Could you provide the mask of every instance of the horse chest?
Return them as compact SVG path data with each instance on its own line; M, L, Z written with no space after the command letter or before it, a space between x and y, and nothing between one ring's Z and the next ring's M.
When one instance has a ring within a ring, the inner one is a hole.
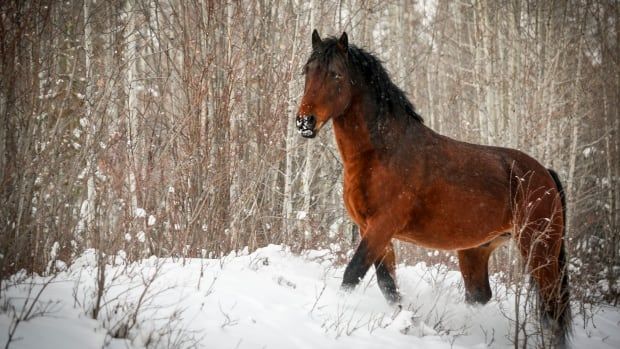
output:
M367 219L370 214L369 191L369 182L370 178L366 172L358 171L353 172L349 170L350 171L345 171L344 182L344 201L346 209L353 220L362 230L365 229Z
M384 172L380 166L367 166L357 171L345 171L344 182L344 202L348 212L351 217L362 230L366 227L367 221L370 217L381 209L385 209L387 203L394 199L394 181L389 179L382 175Z

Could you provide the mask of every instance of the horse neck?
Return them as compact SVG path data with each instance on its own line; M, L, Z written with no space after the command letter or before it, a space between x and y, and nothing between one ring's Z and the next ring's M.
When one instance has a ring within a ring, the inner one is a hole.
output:
M348 164L355 162L362 161L371 157L377 151L372 142L370 130L365 118L364 109L361 101L351 104L347 111L341 116L334 118L333 123L333 127L336 141L346 170Z
M417 121L400 119L384 120L385 128L390 131L378 132L371 132L373 120L376 116L376 105L370 102L369 98L363 96L352 103L347 112L333 120L335 136L343 161L346 170L348 165L368 161L373 158L381 159L389 156L405 146L415 148L419 145L429 141L435 134L423 124Z

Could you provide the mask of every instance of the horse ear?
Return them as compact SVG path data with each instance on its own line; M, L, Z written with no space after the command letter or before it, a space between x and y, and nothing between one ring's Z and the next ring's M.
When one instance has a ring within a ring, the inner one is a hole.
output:
M315 49L318 47L318 46L322 41L317 30L315 29L314 28L312 35L312 48Z
M348 50L348 37L346 32L343 32L338 42L338 44L339 48L345 52L349 51Z

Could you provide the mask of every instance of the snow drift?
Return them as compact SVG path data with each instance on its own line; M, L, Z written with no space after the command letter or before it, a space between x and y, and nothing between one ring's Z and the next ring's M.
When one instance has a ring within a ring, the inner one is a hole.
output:
M97 285L97 260L95 251L87 251L72 264L52 277L28 277L20 273L2 282L0 325L0 343L6 343L12 331L11 348L117 348L136 347L172 348L185 347L228 348L457 348L513 347L516 312L514 288L508 289L492 278L494 297L485 307L464 304L464 294L460 273L441 266L431 266L421 263L414 266L400 265L397 270L398 283L404 298L403 310L389 306L381 294L371 272L352 294L342 293L339 288L344 266L334 267L334 255L328 251L309 251L299 255L292 254L285 247L272 245L250 254L244 251L217 259L147 259L134 263L126 263L121 254L108 259L105 281ZM577 348L620 348L620 310L610 307L592 307L589 311L576 315L573 345Z

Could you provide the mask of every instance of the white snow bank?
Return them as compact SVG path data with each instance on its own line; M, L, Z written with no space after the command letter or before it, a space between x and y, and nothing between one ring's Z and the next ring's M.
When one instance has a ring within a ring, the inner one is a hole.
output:
M56 276L40 295L30 320L19 323L11 344L12 348L119 348L132 347L283 348L457 348L514 347L509 340L514 316L514 297L497 283L493 281L494 299L485 306L470 306L463 303L463 290L460 273L441 267L422 264L398 267L398 282L404 295L405 308L400 312L385 302L371 272L353 293L345 294L339 291L343 267L333 267L333 255L327 251L312 251L296 256L279 246L269 246L248 255L231 254L221 259L149 259L126 266L121 258L115 258L117 265L107 267L106 291L102 300L102 309L96 320L89 318L96 300L96 252L88 251L67 269ZM576 348L620 348L620 311L616 308L599 308L584 327L583 317L576 316L574 344ZM0 345L6 343L13 318L11 308L20 314L25 300L34 298L48 278L38 277L18 280L17 276L2 282L0 325Z

